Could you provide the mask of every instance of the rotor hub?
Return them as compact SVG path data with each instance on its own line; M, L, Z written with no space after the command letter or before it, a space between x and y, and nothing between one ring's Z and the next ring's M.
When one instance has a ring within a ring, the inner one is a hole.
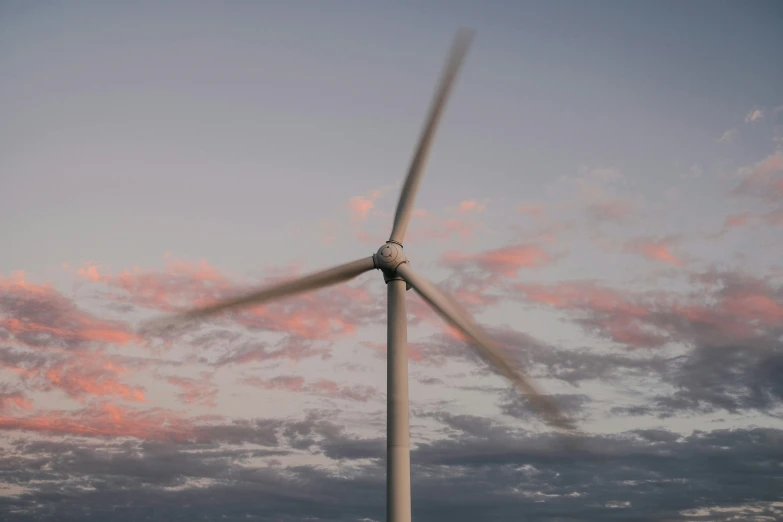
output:
M389 241L378 249L377 253L373 255L374 262L376 268L382 271L387 282L392 279L399 279L396 275L396 270L399 265L408 261L403 251L403 247L398 243Z

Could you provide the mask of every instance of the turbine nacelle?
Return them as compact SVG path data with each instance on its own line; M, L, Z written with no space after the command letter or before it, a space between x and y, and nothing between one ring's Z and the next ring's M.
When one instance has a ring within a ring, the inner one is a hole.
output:
M403 246L395 241L389 240L382 246L378 250L373 256L373 260L376 269L381 270L387 283L392 280L400 280L402 278L396 274L397 269L401 264L409 262L403 251ZM410 289L409 283L406 289Z

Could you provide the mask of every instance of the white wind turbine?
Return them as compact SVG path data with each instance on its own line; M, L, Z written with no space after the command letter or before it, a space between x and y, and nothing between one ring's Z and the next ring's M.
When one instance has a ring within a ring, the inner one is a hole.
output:
M301 278L266 287L237 298L228 299L212 305L191 310L157 323L158 327L210 316L242 307L254 306L274 300L348 281L372 269L381 270L387 287L387 522L411 522L407 330L405 291L411 287L445 320L467 337L483 359L515 384L550 425L565 430L573 430L573 425L547 397L540 394L532 383L511 365L496 344L471 318L459 304L413 270L403 251L403 241L426 160L440 117L462 61L473 38L472 30L461 29L457 33L399 198L390 239L371 256L311 274Z

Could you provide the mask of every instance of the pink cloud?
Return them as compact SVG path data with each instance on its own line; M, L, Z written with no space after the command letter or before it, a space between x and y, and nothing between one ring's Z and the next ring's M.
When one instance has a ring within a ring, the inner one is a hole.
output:
M740 289L726 294L720 305L721 310L727 314L733 316L741 321L762 326L774 326L783 322L783 306L775 296L750 289Z
M544 213L544 209L543 206L535 204L522 204L517 207L517 211L523 214L529 215L537 219L542 217Z
M31 409L33 404L21 391L7 392L0 390L0 412L13 408L27 410Z
M460 252L446 252L441 259L448 265L474 264L489 274L498 274L512 278L517 276L519 269L527 267L536 267L541 266L549 262L552 258L542 249L536 245L518 244L487 251L476 254L464 254Z
M92 343L125 344L141 340L130 331L129 325L115 321L103 321L80 309L70 300L48 285L37 285L27 281L24 272L15 272L10 278L0 277L0 311L4 314L0 319L0 330L4 330L12 336L14 341L30 348L41 347L53 347L67 348L85 347Z
M773 227L783 225L783 209L778 210L772 210L768 212L760 214L755 214L751 212L742 212L728 215L724 220L723 226L720 232L715 236L723 236L728 232L735 229L754 227L764 224Z
M183 442L197 437L191 423L170 413L159 409L147 410L138 410L115 405L110 403L103 403L96 405L91 405L75 412L57 411L40 412L34 415L23 417L0 416L0 430L20 430L52 434L97 437L129 437L150 440L171 440Z
M131 374L129 368L97 350L56 350L18 351L8 350L0 353L0 368L8 369L17 375L28 389L36 389L44 391L59 390L67 396L81 402L96 398L117 398L133 402L144 402L146 399L143 388L129 385L123 382L120 376Z
M760 120L764 117L764 113L760 110L756 109L751 111L746 115L745 121L748 123L752 123Z
M452 293L456 301L468 309L474 308L479 311L498 302L500 297L491 293L493 288L494 278L490 277L478 278L472 278L468 276L453 276L457 278L455 282L455 288Z
M101 273L99 266L89 262L76 271L78 275L90 281L103 283L117 289L123 290L126 294L111 294L104 297L118 301L128 301L138 306L172 312L187 307L197 306L211 300L234 288L227 277L203 260L196 263L191 263L174 258L170 254L166 254L166 268L162 271L145 271L136 266L131 270L125 270L115 275L105 272Z
M254 308L234 316L237 322L246 326L287 333L309 340L329 340L348 335L353 335L360 325L376 322L384 317L380 298L369 293L365 288L343 284L322 291L296 296L274 304Z
M482 204L474 200L467 200L461 202L458 208L458 213L478 212L482 212L485 208L485 204Z
M589 282L571 282L552 285L519 284L514 286L514 291L528 300L576 314L577 318L586 330L592 330L617 342L636 347L647 347L660 346L666 342L666 337L647 327L646 321L650 313L647 307L634 301L617 291L599 286Z
M630 242L626 245L626 251L644 256L649 259L658 261L677 266L684 266L684 261L671 252L671 246L669 241L665 240L657 240L641 238Z
M142 388L130 386L120 382L119 375L128 371L126 368L107 359L102 359L92 354L86 354L70 358L43 371L39 374L45 381L47 385L60 389L73 398L82 401L88 396L101 397L119 397L127 401L140 402L145 402L146 398Z
M726 217L724 221L724 229L738 228L747 226L751 223L752 219L752 214L749 212L741 212L743 213L732 214Z
M202 373L199 378L193 378L174 376L167 377L166 381L180 389L178 396L184 404L199 405L211 407L216 407L216 400L219 390L211 381L209 373Z
M372 209L375 208L375 202L383 195L384 191L383 189L375 189L365 196L355 196L349 199L348 203L348 207L351 212L352 219L355 221L366 221Z
M735 342L756 334L760 330L773 328L783 323L783 303L773 289L760 280L739 277L735 274L703 274L693 280L701 285L700 291L685 295L654 293L639 293L623 292L588 282L570 282L548 285L517 284L513 286L513 292L527 300L567 312L587 330L626 345L636 347L657 347L669 342L693 342L703 336L721 342Z
M268 305L245 309L231 316L233 321L248 327L286 333L309 340L326 340L354 333L359 325L376 320L380 310L374 303L375 299L363 288L353 285L339 285L323 291L299 295ZM249 291L251 287L237 284L205 261L190 263L169 257L164 271L143 271L137 267L132 271L127 270L117 275L101 274L100 282L120 291L106 296L112 300L131 303L139 306L170 312L209 304L217 300ZM298 270L285 270L283 276L266 279L266 284L283 281L297 276Z
M104 280L107 276L101 274L99 266L94 264L90 262L86 262L77 270L77 274L85 279L95 282ZM67 264L65 269L67 270Z
M515 289L522 292L529 299L541 303L547 304L559 309L572 310L588 309L604 313L619 313L633 317L643 318L649 314L645 307L635 304L618 291L600 286L590 282L572 282L552 285L516 284Z
M769 200L775 201L783 199L783 150L777 150L775 153L768 156L751 167L747 167L740 170L738 174L743 178L737 187L733 190L733 194L740 194L759 197Z
M529 300L576 314L578 320L586 330L595 332L616 342L636 347L657 347L666 343L669 337L657 327L652 315L658 304L633 295L627 295L613 289L600 286L594 283L577 281L548 285L520 284L513 286L515 290Z
M362 221L367 219L369 212L374 206L374 201L368 198L361 196L355 196L349 200L349 207L352 213L352 217L356 220Z

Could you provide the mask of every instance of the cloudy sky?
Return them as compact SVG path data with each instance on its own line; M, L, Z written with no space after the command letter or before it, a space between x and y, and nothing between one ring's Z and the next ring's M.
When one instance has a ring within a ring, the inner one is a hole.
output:
M382 521L385 501L385 288L380 273L367 273L349 284L154 336L139 332L143 320L371 254L388 238L396 198L453 33L460 26L473 27L476 35L438 136L405 244L412 266L458 298L587 435L579 450L565 448L504 380L493 373L410 291L409 317L413 510L415 520L645 521L772 520L783 518L783 254L783 11L779 2L442 1L394 2L303 1L0 3L0 518L7 520L144 520Z

